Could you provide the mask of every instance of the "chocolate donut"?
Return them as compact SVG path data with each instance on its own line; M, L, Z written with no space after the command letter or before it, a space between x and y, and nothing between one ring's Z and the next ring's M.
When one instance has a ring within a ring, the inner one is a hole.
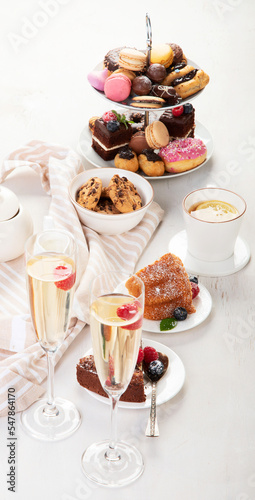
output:
M152 86L151 93L153 96L157 96L162 98L166 100L168 103L172 105L177 104L181 101L180 97L172 86L168 86L157 84Z
M111 72L116 71L119 67L119 55L120 51L125 47L121 47L110 50L105 56L104 59L104 66Z

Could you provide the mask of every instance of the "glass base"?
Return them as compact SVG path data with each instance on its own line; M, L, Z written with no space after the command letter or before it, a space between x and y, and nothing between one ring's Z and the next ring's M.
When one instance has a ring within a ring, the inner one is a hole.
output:
M144 465L142 456L136 448L124 442L118 442L116 447L120 459L110 460L106 458L106 453L109 449L109 441L104 441L92 445L86 449L82 456L82 469L87 478L101 485L111 487L119 487L129 484L134 481L143 473Z
M40 399L33 404L26 410L21 413L20 421L23 429L30 435L38 439L46 441L57 441L68 437L77 430L81 422L81 417L79 412L73 403L61 398L55 398L55 404L58 411L56 415L47 415L44 409L47 405L47 399Z

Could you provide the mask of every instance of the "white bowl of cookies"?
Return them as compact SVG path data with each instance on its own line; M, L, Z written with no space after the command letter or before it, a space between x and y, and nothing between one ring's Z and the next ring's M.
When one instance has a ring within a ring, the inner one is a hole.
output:
M72 179L69 188L69 196L78 214L80 221L86 226L101 234L114 235L123 233L133 228L141 221L153 200L154 192L150 183L144 178L133 172L121 169L116 169L107 168L85 170Z

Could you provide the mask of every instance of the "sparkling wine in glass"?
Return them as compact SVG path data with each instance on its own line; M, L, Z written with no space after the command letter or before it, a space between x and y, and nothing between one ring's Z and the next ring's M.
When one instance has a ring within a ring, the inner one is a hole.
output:
M38 400L21 414L21 422L25 430L34 437L45 440L59 440L72 434L80 425L80 415L73 403L64 399L54 397L54 358L58 348L64 341L68 330L75 287L76 274L75 243L72 235L67 232L55 229L33 235L26 243L26 260L27 282L31 316L35 332L38 340L47 357L48 378L47 383L47 398Z
M100 382L111 401L111 435L110 440L93 444L86 449L82 457L82 468L87 477L97 483L106 486L122 486L136 480L142 473L144 468L143 459L139 451L129 444L117 440L117 423L116 419L118 403L120 397L126 389L132 377L136 364L141 338L144 301L144 284L136 275L132 275L132 283L136 291L135 296L130 294L126 285L131 278L130 275L120 272L110 272L98 275L92 283L90 314L91 321L90 325L95 363Z

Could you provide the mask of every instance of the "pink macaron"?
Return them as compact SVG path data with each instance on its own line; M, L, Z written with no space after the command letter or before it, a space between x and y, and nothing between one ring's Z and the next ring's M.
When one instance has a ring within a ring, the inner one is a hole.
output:
M131 85L132 85L131 81L126 75L120 74L111 74L106 80L104 86L104 92L107 98L114 101L119 102L123 101L124 100L129 96L131 89Z

